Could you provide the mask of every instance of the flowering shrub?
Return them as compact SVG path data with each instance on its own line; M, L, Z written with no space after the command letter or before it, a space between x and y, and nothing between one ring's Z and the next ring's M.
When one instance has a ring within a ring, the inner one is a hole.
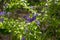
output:
M42 0L44 1L40 0L37 4L37 2L33 0L33 1L30 2L26 0L25 1L23 0L15 0L17 1L13 0L9 0L11 1L5 0L4 3L6 3L2 6L4 6L4 11L7 11L5 12L1 11L0 14L0 29L3 29L3 33L7 33L5 34L10 33L11 33L13 37L13 39L11 40L60 40L60 7L59 9L60 5L60 1L58 0L45 0L47 1ZM13 16L14 13L13 12L17 9L23 9L22 8L27 10L32 13L26 15L22 18L19 18L15 19L10 17L10 12ZM33 8L29 7L33 5L34 7ZM9 31L6 31L7 29ZM37 5L37 9L36 7ZM5 28L6 30L4 30ZM2 31L1 32L2 34Z
M2 28L2 29L7 29L8 30L8 32L11 32L13 35L18 35L18 38L22 38L20 36L25 36L26 39L29 39L29 36L32 36L33 38L32 40L34 39L37 39L37 38L34 38L34 35L36 37L39 37L35 35L40 34L41 32L39 31L39 29L37 29L38 27L37 27L36 22L33 21L33 22L30 23L25 23L25 21L23 20L21 21L20 20L8 19L8 18L4 18L3 23L2 22L0 23L0 28ZM35 29L35 32L34 32ZM36 31L36 30L38 30ZM30 35L28 36L28 35ZM38 31L38 32L37 32ZM23 39L22 40L23 40Z

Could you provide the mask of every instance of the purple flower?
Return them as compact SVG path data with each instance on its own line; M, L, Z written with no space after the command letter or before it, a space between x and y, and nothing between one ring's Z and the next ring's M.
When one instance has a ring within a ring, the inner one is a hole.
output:
M3 12L0 12L0 16L5 14L4 10Z
M25 40L25 37L22 37L22 40Z
M4 18L0 18L0 22L3 22L4 20Z
M33 16L31 19L31 21L34 21L36 18L36 16Z
M26 18L26 22L31 22L35 20L37 15L38 14L34 14L32 18L31 18L28 16L23 17Z
M31 18L27 18L26 21L27 23L30 22L34 21L36 18L35 16Z

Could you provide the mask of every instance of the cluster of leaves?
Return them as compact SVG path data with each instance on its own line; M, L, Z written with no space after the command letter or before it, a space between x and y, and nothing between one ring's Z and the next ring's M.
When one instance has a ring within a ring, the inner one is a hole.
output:
M5 1L6 5L5 3L5 10L7 11L11 11L11 12L16 10L17 9L22 9L22 8L29 11L33 12L35 11L31 9L28 2L26 1L28 0L10 0L9 2Z
M22 36L25 37L26 40L28 40L30 39L33 40L33 39L36 39L37 40L38 38L41 39L39 38L39 35L41 35L40 29L38 29L38 27L35 22L31 22L31 23L25 23L25 21L24 20L14 20L14 19L8 19L8 18L4 18L4 21L3 22L0 22L0 29L2 29L3 30L3 32L1 31L2 33L5 33L5 34L12 33L12 36L14 36L15 35L16 36L16 39L14 38L14 40L18 40L18 39L21 40ZM5 31L4 29L6 29ZM40 34L38 35L38 34ZM8 31L7 31L8 30Z

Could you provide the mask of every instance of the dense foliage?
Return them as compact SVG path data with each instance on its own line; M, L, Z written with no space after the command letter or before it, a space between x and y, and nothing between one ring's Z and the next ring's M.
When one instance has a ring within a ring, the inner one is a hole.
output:
M1 11L0 12L0 30L4 29L3 30L3 33L1 30L1 33L6 34L11 33L13 37L13 40L60 40L60 0L7 0L1 0L0 3L1 3L2 3L2 1L3 1L3 3L3 4L4 5L0 4L0 6L3 6L3 7L3 11L1 7L0 9ZM21 14L25 16L20 17ZM20 10L17 12L15 11ZM15 16L16 18L17 19L14 18ZM27 12L24 12L25 11Z

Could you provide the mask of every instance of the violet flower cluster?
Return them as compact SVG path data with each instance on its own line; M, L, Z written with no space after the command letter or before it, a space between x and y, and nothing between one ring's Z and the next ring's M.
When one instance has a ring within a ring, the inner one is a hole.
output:
M0 16L4 15L5 13L3 10L1 13L0 11Z
M34 14L32 18L29 17L29 14L26 16L23 17L26 19L26 22L31 22L35 20L37 15L38 14Z
M23 17L26 19L26 23L32 22L32 21L37 20L34 22L36 22L37 26L40 26L40 21L35 19L37 18L35 17L39 15L38 14L34 14L32 18L29 17L29 14Z
M3 11L1 13L0 11L0 16L2 16L6 13ZM4 18L0 18L0 22L3 22L4 20Z

